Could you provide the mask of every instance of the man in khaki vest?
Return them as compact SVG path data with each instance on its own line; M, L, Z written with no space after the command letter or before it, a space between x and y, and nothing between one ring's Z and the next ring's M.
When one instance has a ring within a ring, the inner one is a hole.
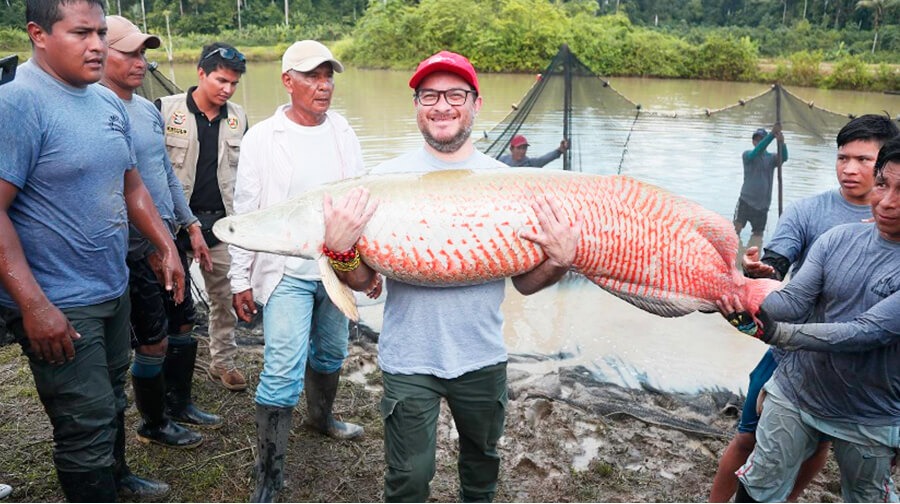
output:
M210 303L209 328L211 363L208 369L209 376L230 390L244 390L247 386L245 378L235 366L234 357L237 350L234 333L236 318L231 306L230 284L227 275L231 261L226 244L218 241L210 230L215 221L233 212L233 191L241 140L248 126L246 115L241 107L228 101L234 93L246 66L244 55L230 45L217 42L204 47L198 65L198 85L181 94L162 98L156 102L165 123L166 147L175 172L182 184L191 210L201 221L202 233L208 245L213 265L212 271L202 271ZM172 366L174 388L169 413L179 421L200 426L221 425L221 419L198 411L190 403L190 381L196 356L197 342L190 334L191 326L176 329L184 338L180 345L170 336L166 365L168 370L172 352L184 357ZM183 253L190 254L189 236L183 232L178 235Z

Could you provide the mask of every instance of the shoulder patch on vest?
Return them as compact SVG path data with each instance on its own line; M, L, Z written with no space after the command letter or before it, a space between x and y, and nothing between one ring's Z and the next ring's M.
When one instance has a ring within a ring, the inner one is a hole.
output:
M172 114L171 119L172 123L177 125L181 125L185 123L186 119L186 113L182 111L176 111Z
M238 125L238 121L237 118L229 117L226 120L226 121L229 127L233 130L237 129Z

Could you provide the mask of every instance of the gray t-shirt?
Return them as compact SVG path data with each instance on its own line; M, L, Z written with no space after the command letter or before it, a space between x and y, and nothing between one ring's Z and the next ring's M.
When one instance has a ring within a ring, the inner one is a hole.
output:
M449 379L508 360L502 333L503 318L499 308L504 298L505 280L500 280L478 285L458 287L420 287L388 279L382 331L379 340L379 365L384 372L394 374L423 374ZM489 169L503 167L499 162L477 151L467 161L448 163L439 160L422 148L381 164L372 171L376 174L406 172L428 172L451 169Z
M786 287L767 296L762 307L775 321L805 320L811 312L810 325L781 324L771 343L793 351L785 352L774 375L777 384L787 398L803 410L824 419L851 421L866 425L900 425L900 291L900 243L883 239L873 224L849 224L838 226L821 236L812 247L803 268Z
M32 273L50 301L59 308L90 306L117 298L125 292L129 276L125 262L128 234L128 223L124 195L124 175L136 162L130 136L130 122L122 101L111 91L96 83L80 89L58 81L30 60L19 68L15 80L0 87L0 116L9 122L0 129L0 178L20 189L8 211ZM0 286L0 305L17 308L8 293Z
M855 205L845 200L841 195L839 189L833 189L798 201L788 206L778 221L773 237L765 246L766 251L777 253L790 261L792 274L796 275L803 264L812 244L824 233L837 225L855 223L872 217L871 207L867 205Z
M161 218L166 224L173 236L177 226L186 226L196 220L185 199L182 185L174 172L166 150L162 116L154 105L143 97L136 95L130 100L123 100L131 122L131 132L138 168L143 182L153 200ZM134 226L130 224L129 239L129 255L135 259L140 259L153 250L153 246L140 233Z

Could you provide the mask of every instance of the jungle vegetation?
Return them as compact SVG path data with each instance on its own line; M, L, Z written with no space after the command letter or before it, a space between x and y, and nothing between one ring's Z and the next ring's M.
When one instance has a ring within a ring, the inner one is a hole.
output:
M218 38L245 49L250 59L277 59L285 47L294 40L312 38L327 41L341 57L353 65L380 68L410 68L425 55L447 47L467 55L480 70L528 72L541 71L563 42L598 74L734 80L776 80L789 84L861 89L900 90L900 0L332 0L107 0L109 13L121 14L165 38L168 57L183 61L194 61L200 46ZM27 57L28 41L24 29L24 0L0 1L0 53L16 51Z

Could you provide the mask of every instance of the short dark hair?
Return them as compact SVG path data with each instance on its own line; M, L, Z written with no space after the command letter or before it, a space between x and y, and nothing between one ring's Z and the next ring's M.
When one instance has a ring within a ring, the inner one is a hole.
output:
M877 178L881 173L888 162L900 163L900 136L895 136L895 137L885 142L879 151L874 169L875 175Z
M26 23L33 22L39 26L48 33L52 33L52 26L63 18L59 8L62 5L66 5L78 2L84 2L90 5L97 5L105 12L105 8L102 0L26 0Z
M851 120L840 131L837 136L837 145L839 148L851 142L859 140L876 141L882 145L893 137L900 135L900 129L890 117L884 115L870 114L866 114Z
M198 62L198 68L202 69L207 75L221 68L229 69L242 74L246 72L246 63L243 55L235 47L223 42L214 42L203 47L200 58ZM239 57L229 59L222 56L218 49L234 51Z

